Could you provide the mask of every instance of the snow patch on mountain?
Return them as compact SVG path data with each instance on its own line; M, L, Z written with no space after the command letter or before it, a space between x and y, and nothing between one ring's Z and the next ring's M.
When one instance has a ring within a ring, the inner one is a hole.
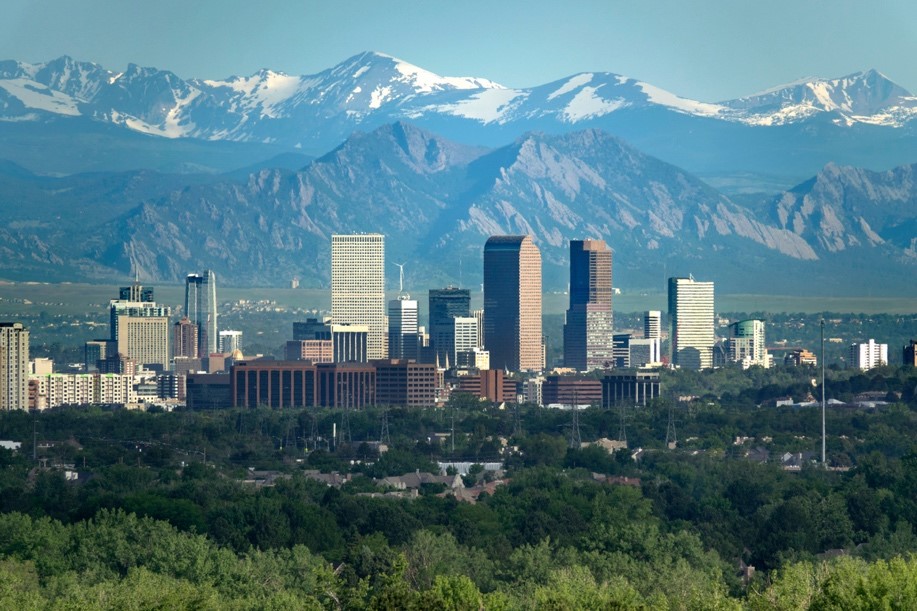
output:
M485 89L453 104L446 104L429 107L424 110L433 110L444 113L480 121L485 124L502 121L513 109L517 107L530 95L522 91L510 89Z
M567 122L572 123L582 120L604 115L629 105L624 99L606 99L596 94L598 87L583 87L568 103L563 112L563 117Z
M559 88L547 96L547 100L550 101L559 96L563 95L587 84L592 81L594 75L590 73L584 73L572 77Z
M15 78L17 79L0 80L0 87L19 100L22 104L28 108L69 116L77 116L81 114L76 100L65 94L51 89L32 80L24 78Z
M671 108L685 113L703 116L714 117L721 115L727 110L721 105L702 102L680 97L660 88L644 82L635 81L635 85L646 95L649 102Z

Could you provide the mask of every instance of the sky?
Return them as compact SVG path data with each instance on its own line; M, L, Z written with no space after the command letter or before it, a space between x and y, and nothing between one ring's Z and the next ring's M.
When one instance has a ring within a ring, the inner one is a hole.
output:
M263 67L291 74L315 74L363 51L382 51L441 75L484 77L513 88L540 85L584 71L608 71L646 81L682 96L710 102L740 97L808 76L837 77L873 67L917 95L917 3L912 0L574 0L544 2L540 0L371 0L295 0L4 0L0 8L0 58L40 63L66 54L120 72L130 63L170 70L183 78L215 78L252 74Z

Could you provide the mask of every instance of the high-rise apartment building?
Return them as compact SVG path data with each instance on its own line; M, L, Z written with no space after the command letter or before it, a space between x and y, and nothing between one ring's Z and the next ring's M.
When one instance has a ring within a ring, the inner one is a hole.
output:
M219 330L218 350L221 354L230 354L237 350L241 351L242 347L242 331L238 330Z
M715 342L714 321L715 317L714 302L714 282L697 282L693 277L683 278L669 278L668 291L669 314L671 322L670 335L671 364L682 368L696 370L713 367L713 347Z
M24 410L28 408L29 392L28 384L29 380L29 331L21 323L3 322L0 325L0 409L5 410L20 409Z
M564 327L564 366L584 371L604 367L613 360L612 332L613 328L612 293L612 252L603 240L570 240L570 273L569 306Z
M198 328L198 354L202 358L218 351L218 320L216 286L216 274L211 270L207 270L202 274L189 274L186 278L185 307L184 313Z
M454 357L455 353L454 318L470 316L470 290L453 287L448 287L441 289L429 290L429 336L435 360L444 366L447 360L452 364L456 363Z
M198 327L186 315L173 325L173 357L186 358L196 358L199 356L198 351Z
M396 299L389 301L388 318L388 346L390 359L409 359L417 361L419 356L420 340L418 332L418 302L404 295Z
M542 335L542 281L540 252L530 236L492 236L487 240L484 250L484 343L490 354L491 369L528 370L543 370L544 358Z
M857 343L851 344L849 353L851 366L864 370L870 369L888 364L888 348L887 344L877 344L873 339L869 339L867 343Z
M358 234L354 235L332 235L331 267L332 319L334 324L364 325L368 328L367 349L369 359L382 359L387 357L387 324L384 282L384 236L380 234Z
M753 366L770 367L770 361L765 342L765 321L758 319L751 319L737 322L730 325L730 337L727 344L729 360L741 364L743 369Z

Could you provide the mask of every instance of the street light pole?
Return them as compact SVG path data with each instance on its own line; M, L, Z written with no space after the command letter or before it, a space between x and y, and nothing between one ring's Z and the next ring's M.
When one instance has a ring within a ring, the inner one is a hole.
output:
M826 467L826 421L825 380L825 346L824 333L825 321L823 317L820 324L821 330L821 363L822 367L821 376L821 386L822 428L821 461L823 467Z

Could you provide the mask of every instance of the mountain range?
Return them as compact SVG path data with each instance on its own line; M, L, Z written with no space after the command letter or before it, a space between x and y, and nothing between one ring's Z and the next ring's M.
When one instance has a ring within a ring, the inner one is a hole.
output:
M916 164L881 172L832 164L785 192L747 200L725 194L683 169L645 153L603 130L587 129L560 134L530 132L496 148L458 142L406 122L394 122L366 132L357 131L331 151L316 158L284 157L285 164L305 163L300 169L257 167L228 174L165 174L147 170L93 173L57 177L41 176L11 162L0 164L0 212L7 221L0 231L1 276L17 279L112 281L137 274L146 282L178 282L189 272L210 267L232 285L285 285L295 276L306 286L328 286L331 234L369 231L387 234L386 259L405 262L407 289L420 290L449 283L475 286L480 281L482 244L492 233L533 234L544 259L545 290L563 290L568 277L568 239L582 237L604 238L614 249L615 286L661 291L667 276L692 274L717 281L718 290L755 293L900 294L907 292L917 263Z
M465 145L497 147L533 132L563 134L594 128L619 136L642 151L683 168L728 191L792 187L830 163L880 169L911 163L917 146L917 98L874 69L834 79L812 78L734 100L705 102L684 98L648 83L612 73L586 72L532 88L513 89L479 77L443 77L386 54L366 51L315 75L294 76L264 69L252 75L219 79L184 79L169 71L130 64L122 73L65 57L36 65L14 60L0 61L0 158L10 159L37 173L57 174L93 170L155 169L172 172L224 172L293 151L315 157L343 143L355 130L368 131L403 120ZM44 155L35 154L34 140L48 143Z

